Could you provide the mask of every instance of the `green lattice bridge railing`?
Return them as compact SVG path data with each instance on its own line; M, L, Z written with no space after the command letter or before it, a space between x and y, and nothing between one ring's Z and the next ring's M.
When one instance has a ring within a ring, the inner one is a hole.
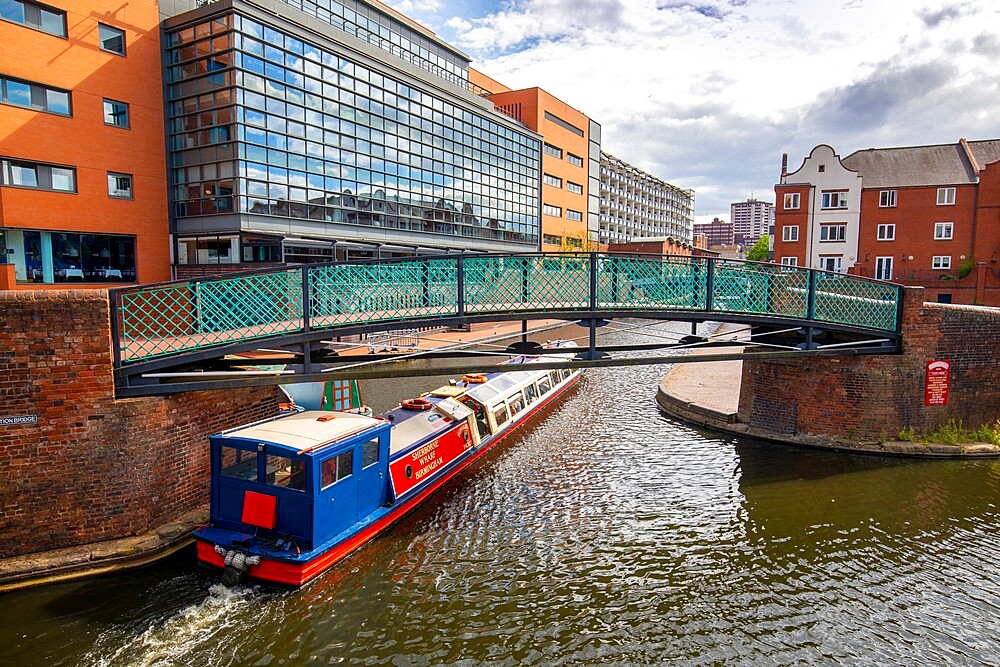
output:
M707 319L727 320L739 315L757 315L803 323L841 325L875 332L899 332L901 287L884 282L803 268L709 258L598 253L542 253L510 255L468 255L301 266L136 287L111 292L117 364L121 365L227 345L292 335L359 327L441 319L473 319L500 314L573 313L637 314L700 313Z

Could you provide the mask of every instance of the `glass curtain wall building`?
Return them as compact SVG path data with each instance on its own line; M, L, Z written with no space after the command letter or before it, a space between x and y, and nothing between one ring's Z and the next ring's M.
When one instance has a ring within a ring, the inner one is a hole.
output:
M430 35L377 7L343 0L270 2L267 13L250 1L222 0L166 20L166 67L172 215L178 265L313 261L452 250L525 251L538 249L540 232L540 139L535 133L494 110L493 105L468 91L468 59Z

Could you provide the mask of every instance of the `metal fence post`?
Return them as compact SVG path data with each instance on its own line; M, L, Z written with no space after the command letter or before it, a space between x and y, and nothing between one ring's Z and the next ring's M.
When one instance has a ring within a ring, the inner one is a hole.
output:
M706 311L712 311L714 308L714 290L715 268L715 258L707 258L706 262L705 305Z
M806 319L811 322L815 319L816 291L816 269L808 269L807 307L806 310Z
M309 273L307 266L301 268L302 315L302 325L304 333L310 331L310 296Z
M590 280L589 310L593 312L597 310L597 295L598 277L597 273L598 269L598 253L591 251L589 260Z
M465 317L466 310L465 297L464 255L459 255L457 259L457 315L460 317Z

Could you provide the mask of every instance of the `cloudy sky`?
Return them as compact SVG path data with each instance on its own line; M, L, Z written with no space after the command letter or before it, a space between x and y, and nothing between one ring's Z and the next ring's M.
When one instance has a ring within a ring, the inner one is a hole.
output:
M817 143L830 143L842 157L862 148L956 142L961 137L976 139L1000 138L1000 3L995 0L551 0L387 0L389 5L422 23L473 58L473 66L512 88L539 86L593 118L603 126L603 149L669 182L696 191L696 221L729 216L729 203L753 196L773 202L773 186L779 178L781 153L787 153L793 170Z

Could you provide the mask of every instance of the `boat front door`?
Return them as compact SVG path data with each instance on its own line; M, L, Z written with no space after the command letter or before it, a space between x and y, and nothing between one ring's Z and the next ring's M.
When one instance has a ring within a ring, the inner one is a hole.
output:
M356 454L360 459L360 467L358 487L358 508L359 519L387 502L387 487L388 469L389 437L387 433L383 433L381 437L377 436L363 443L356 447Z
M320 543L340 532L358 520L358 486L360 467L360 457L356 452L357 447L353 446L351 448L319 461L320 487L315 508L316 544Z

